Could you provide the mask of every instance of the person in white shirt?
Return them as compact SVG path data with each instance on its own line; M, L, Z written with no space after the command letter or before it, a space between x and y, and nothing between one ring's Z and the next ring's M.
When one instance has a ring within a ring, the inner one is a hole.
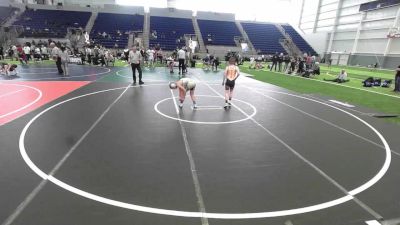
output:
M347 78L347 74L345 70L341 70L341 73L334 79L324 79L324 81L329 81L341 83L348 82L349 80Z
M12 57L13 57L18 61L19 60L17 48L14 44L11 48L11 49L13 52Z
M31 57L31 48L29 46L25 45L23 49L24 53L26 56L26 60L29 61L30 61Z
M250 62L249 69L255 69L256 65L255 57L250 57Z
M41 52L43 59L47 60L48 58L48 50L46 46L42 45L41 50Z
M184 48L183 46L177 53L179 64L179 75L182 74L184 74L185 68L186 51L182 48Z
M41 61L42 57L41 52L39 47L36 47L34 50L34 59L40 61Z
M148 49L147 51L148 61L148 65L150 68L154 68L154 60L155 50L153 49Z
M61 55L61 50L53 43L51 43L50 46L51 49L52 47L51 56L56 62L56 64L58 71L58 72L61 76L64 72L61 66L62 63L61 62L60 53Z
M133 74L133 83L135 86L136 82L136 70L138 70L139 76L139 85L145 84L144 83L142 80L142 76L141 63L142 57L139 51L137 51L136 47L133 47L131 51L129 52L128 61L128 62L131 66Z
M61 52L60 50L59 55L61 62L61 66L63 71L64 76L68 76L69 74L68 67L69 59L70 61L69 53L65 46L63 46L60 48Z
M91 64L92 58L92 49L89 47L87 47L85 51L86 57L89 64Z

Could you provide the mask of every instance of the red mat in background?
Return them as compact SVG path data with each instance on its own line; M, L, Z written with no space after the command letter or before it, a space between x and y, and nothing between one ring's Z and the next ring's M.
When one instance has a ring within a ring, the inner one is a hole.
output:
M0 82L0 125L3 125L28 113L46 104L77 89L90 83L87 81L46 81L40 82L34 81L28 82Z

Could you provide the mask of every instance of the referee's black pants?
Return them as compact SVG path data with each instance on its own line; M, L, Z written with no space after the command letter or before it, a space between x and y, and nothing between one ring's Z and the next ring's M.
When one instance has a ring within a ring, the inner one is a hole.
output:
M136 64L132 63L131 65L133 74L133 82L136 83L136 70L138 70L139 76L139 82L142 82L142 72L140 64Z
M179 74L182 70L182 74L183 73L185 69L185 65L184 62L185 64L185 59L179 59Z

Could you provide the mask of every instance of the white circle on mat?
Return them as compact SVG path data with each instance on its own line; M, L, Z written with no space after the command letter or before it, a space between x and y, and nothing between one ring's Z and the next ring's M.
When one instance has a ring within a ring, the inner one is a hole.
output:
M241 119L229 121L215 121L211 122L207 121L198 121L182 119L177 117L170 116L160 111L159 106L162 103L170 100L171 101L176 101L174 100L178 98L176 97L172 98L171 96L170 98L166 98L160 101L155 104L154 109L156 112L164 117L174 120L180 121L188 123L198 124L219 125L226 124L230 124L242 122L250 119L256 115L257 111L255 107L251 104L242 100L238 99L233 100L239 102L240 102L249 106L252 110L252 111L251 115L249 115ZM204 95L196 95L196 97L202 97L221 98L220 96Z
M155 214L184 217L208 218L219 219L242 219L267 218L293 215L306 213L324 209L339 205L351 200L354 199L354 195L361 193L374 185L383 177L389 168L391 161L391 151L389 146L383 135L370 124L358 117L346 111L334 106L312 99L292 94L289 95L312 101L332 108L347 114L361 122L373 131L381 140L385 148L385 161L382 167L376 175L365 183L358 187L348 192L348 194L340 198L314 205L307 206L299 208L275 211L247 213L220 213L187 211L183 211L150 207L114 200L90 193L67 184L51 175L48 175L36 166L29 157L26 151L25 144L25 136L30 126L41 116L45 113L67 102L88 96L110 91L124 89L127 87L120 87L122 88L117 88L99 91L86 94L65 100L49 107L38 114L28 122L21 132L19 142L20 154L28 166L39 176L43 179L47 180L64 189L83 197L102 203L126 209ZM142 85L145 86L155 86L153 85Z

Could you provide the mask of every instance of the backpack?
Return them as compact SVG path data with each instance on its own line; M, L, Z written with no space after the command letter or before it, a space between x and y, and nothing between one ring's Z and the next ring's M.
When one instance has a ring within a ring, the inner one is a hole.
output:
M385 80L382 82L382 86L380 87L389 88L392 82L392 80Z
M374 84L374 78L372 77L370 77L368 78L362 82L364 87L372 87Z

